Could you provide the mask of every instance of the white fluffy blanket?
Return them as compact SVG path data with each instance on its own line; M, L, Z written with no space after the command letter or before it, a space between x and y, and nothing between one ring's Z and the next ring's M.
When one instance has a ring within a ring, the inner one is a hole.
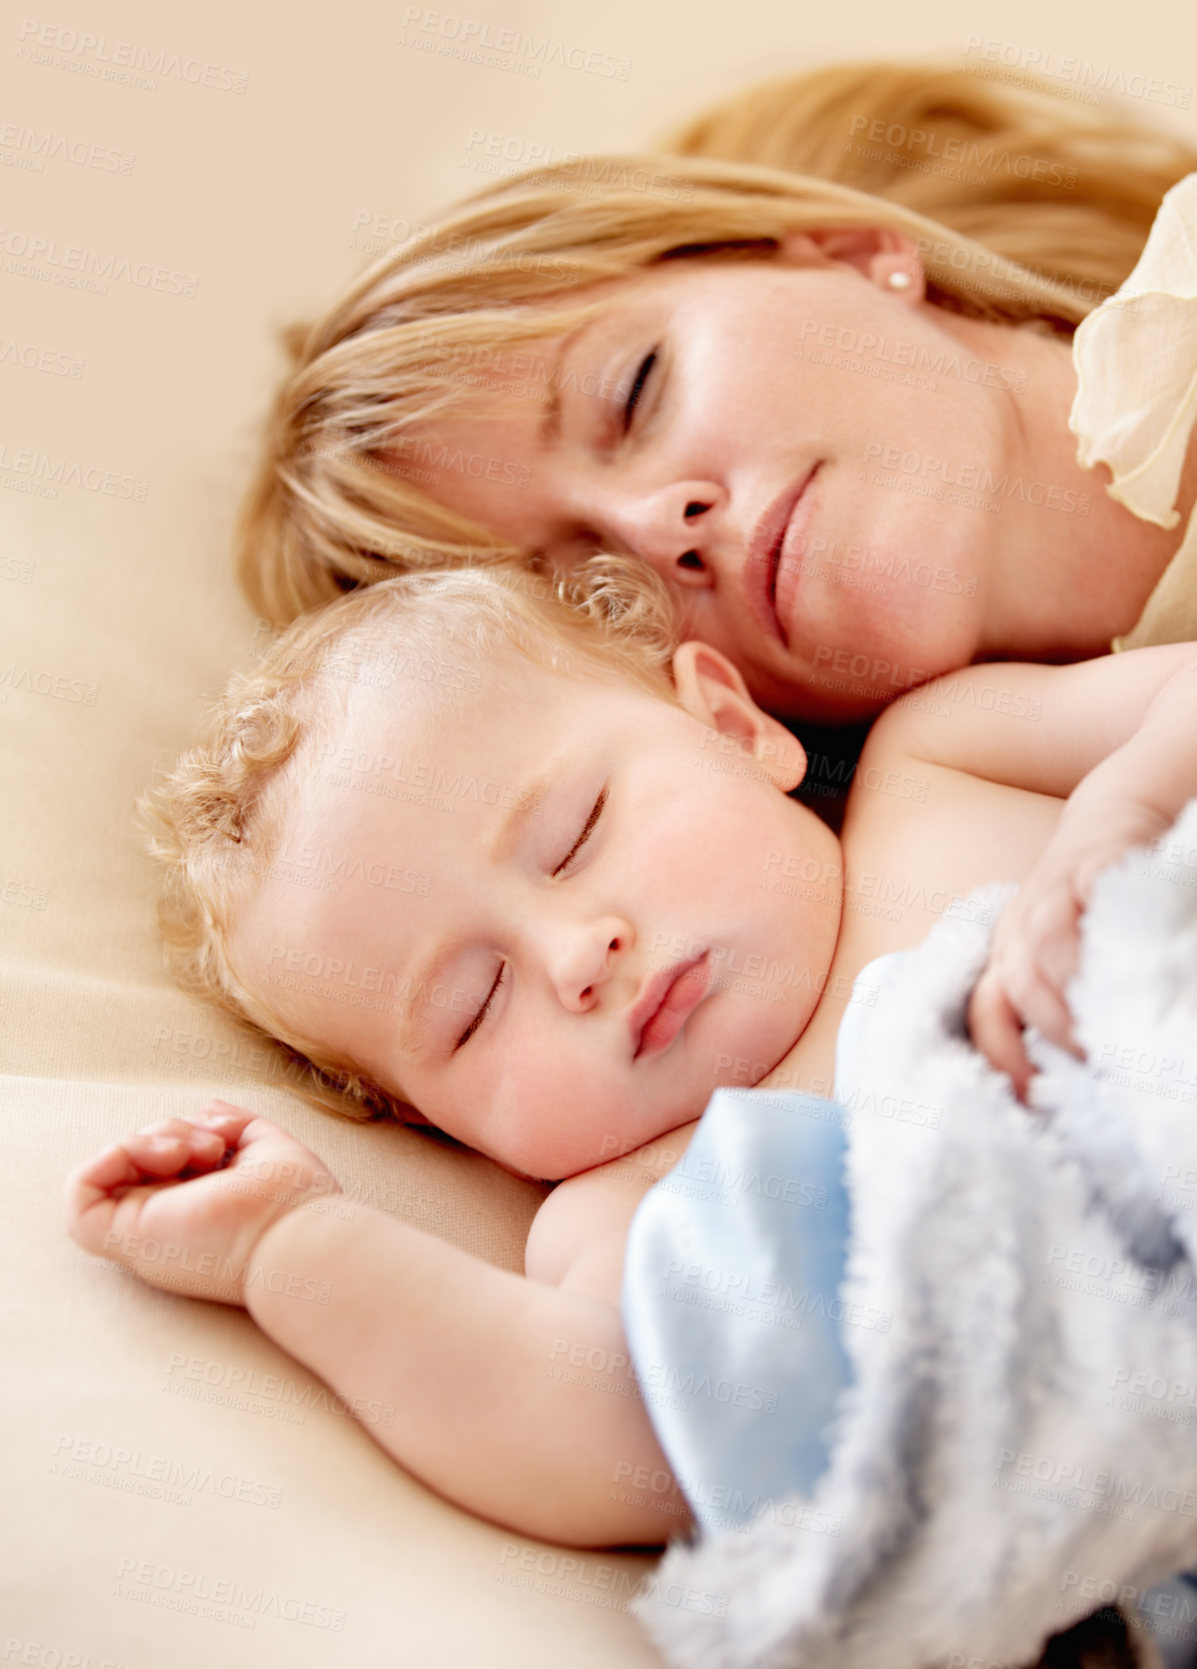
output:
M847 1164L852 1226L843 1301L893 1318L888 1328L844 1328L855 1380L841 1399L826 1471L795 1512L672 1546L636 1610L670 1663L688 1669L897 1669L1034 1662L1044 1639L1121 1593L1124 1601L1197 1560L1197 801L1155 850L1135 853L1101 877L1083 924L1082 963L1069 994L1084 1063L1032 1037L1038 1075L1030 1114L966 1039L963 1013L993 929L974 919L941 920L922 947L874 965L883 980L875 1007L860 1006L840 1050L836 1097L850 1114ZM917 1123L891 1116L895 1094L935 1112ZM999 909L1013 889L987 889Z

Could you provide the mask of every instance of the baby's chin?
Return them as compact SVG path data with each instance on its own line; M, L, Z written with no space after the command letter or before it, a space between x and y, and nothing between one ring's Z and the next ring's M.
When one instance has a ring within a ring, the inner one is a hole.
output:
M563 1146L551 1143L538 1150L525 1147L508 1158L492 1155L505 1168L526 1179L553 1183L566 1180L626 1158L656 1143L673 1132L696 1122L705 1110L708 1094L691 1111L676 1109L623 1125L606 1115L596 1114L592 1126L598 1133L591 1141Z
M631 1110L624 1104L586 1107L575 1100L565 1111L571 1130L566 1140L548 1133L538 1141L528 1136L505 1154L490 1151L490 1157L520 1177L546 1182L559 1182L631 1155L700 1120L715 1090L726 1087L749 1088L762 1081L789 1052L810 1022L809 1005L803 1003L798 1010L766 1028L741 1029L713 1043L703 1069L691 1075L691 1086L684 1096Z

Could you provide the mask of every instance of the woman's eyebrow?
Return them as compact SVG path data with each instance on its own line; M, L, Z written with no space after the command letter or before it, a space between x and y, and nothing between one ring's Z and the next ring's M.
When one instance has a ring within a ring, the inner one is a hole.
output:
M538 439L542 448L550 450L557 446L561 437L561 402L560 391L555 382L564 353L564 343L550 372L550 388L548 404L539 426Z
M549 396L546 409L538 427L538 438L541 445L547 449L555 447L561 440L562 403L560 386L562 368L566 354L586 331L600 321L596 317L585 320L562 338L555 353L551 357L547 379Z

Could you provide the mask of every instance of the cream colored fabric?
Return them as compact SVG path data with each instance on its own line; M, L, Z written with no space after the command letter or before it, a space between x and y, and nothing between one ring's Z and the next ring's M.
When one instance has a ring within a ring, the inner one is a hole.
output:
M402 8L365 3L303 14L217 2L204 13L130 4L8 16L2 63L0 266L0 1284L0 1663L55 1669L523 1669L650 1669L658 1661L626 1609L648 1557L546 1548L452 1508L412 1479L243 1313L158 1293L76 1248L63 1234L59 1189L70 1168L133 1125L195 1109L212 1093L263 1111L322 1153L351 1193L513 1270L542 1191L419 1132L341 1123L301 1103L275 1059L172 987L163 969L153 915L157 884L132 824L135 796L193 737L202 706L261 639L230 573L231 524L278 361L276 328L324 304L373 254L363 240L400 236L437 204L487 183L462 165L470 131L518 132L512 78L402 46ZM153 89L119 81L133 51L164 56ZM545 67L541 91L576 101L584 75ZM208 66L247 74L244 91L187 78ZM66 49L68 25L97 37L83 52ZM502 21L534 28L528 8L512 0ZM618 120L601 102L592 119L610 135ZM39 47L36 32L47 18L59 45Z
M0 1517L0 1662L125 1664L131 1669L358 1668L399 1662L419 1666L652 1665L656 1659L625 1610L646 1558L545 1548L457 1511L407 1476L312 1376L269 1341L243 1313L162 1294L80 1251L62 1234L61 1180L76 1163L132 1126L197 1108L212 1093L261 1110L321 1153L351 1193L508 1268L521 1268L523 1239L542 1190L421 1132L337 1121L297 1100L275 1058L171 987L161 967L152 909L156 883L130 825L135 792L191 736L199 701L251 647L255 628L217 559L225 533L205 513L199 490L177 490L123 517L81 493L44 504L8 503L8 551L34 567L30 583L4 583L0 675L4 799L0 867L0 1127L5 1131L0 1251L5 1296L0 1411L4 1504ZM12 1639L33 1656L2 1655Z
M1140 260L1124 285L1083 321L1073 338L1078 387L1069 426L1079 439L1077 459L1086 468L1105 462L1114 477L1107 492L1136 515L1169 530L1181 520L1175 505L1192 427L1197 419L1197 172L1183 179L1165 195ZM1197 638L1197 516L1191 516L1181 544L1131 633L1114 641L1115 650Z
M191 740L203 701L252 653L260 629L238 597L227 563L232 519L278 365L277 327L322 308L353 274L444 206L512 171L572 153L637 146L751 78L824 58L961 48L955 0L914 40L908 9L865 0L810 40L799 12L777 0L730 11L724 0L652 8L637 0L475 0L457 11L362 0L285 8L215 0L198 9L98 0L84 6L9 9L0 39L0 805L0 1273L4 1302L0 1386L0 1664L83 1669L649 1669L657 1660L625 1612L644 1558L541 1549L447 1506L407 1477L351 1418L321 1404L319 1386L238 1313L160 1295L75 1249L62 1234L58 1192L66 1171L131 1124L192 1109L211 1092L261 1108L323 1153L349 1189L500 1264L516 1269L537 1191L413 1132L335 1124L298 1102L270 1060L168 985L152 924L155 881L132 832L132 803L152 772ZM1097 65L1119 64L1126 22L1073 1L1072 33ZM1161 63L1176 34L1166 10L1136 19L1136 63ZM149 1494L170 1474L181 1480L179 1500Z

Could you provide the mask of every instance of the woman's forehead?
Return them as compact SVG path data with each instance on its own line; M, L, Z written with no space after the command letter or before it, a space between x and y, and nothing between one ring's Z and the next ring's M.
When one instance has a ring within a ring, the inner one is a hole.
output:
M547 341L582 332L620 312L627 306L709 278L722 278L730 273L756 269L763 271L776 269L778 248L771 240L747 245L716 245L708 247L687 247L653 260L563 291L558 289L527 303L530 313L539 314L545 324L558 323L560 327ZM532 338L524 345L530 349L545 343L546 338Z

